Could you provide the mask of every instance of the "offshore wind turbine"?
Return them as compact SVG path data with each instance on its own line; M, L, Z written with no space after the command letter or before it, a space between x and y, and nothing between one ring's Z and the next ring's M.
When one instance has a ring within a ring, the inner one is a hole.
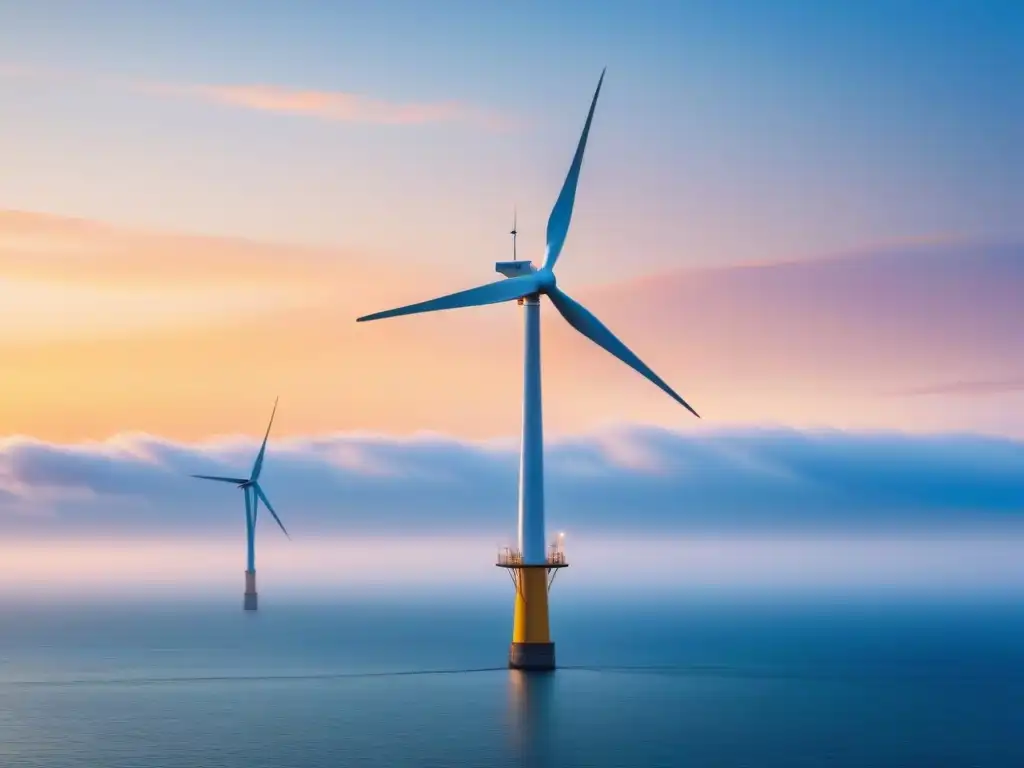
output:
M255 611L258 607L258 597L256 585L255 560L255 532L258 515L258 504L262 501L284 534L291 538L259 483L259 479L263 466L267 444L278 402L275 398L274 408L262 443L248 478L227 477L206 475L192 475L192 477L206 480L233 484L243 490L245 506L247 541L247 567L245 573L245 588L243 606L245 611Z
M515 300L525 308L524 392L519 491L518 550L499 554L498 566L508 568L516 588L513 633L508 666L520 669L553 669L555 665L554 644L549 637L548 590L558 568L567 566L563 550L556 544L549 555L545 550L542 412L540 364L540 297L546 295L565 320L577 331L647 378L697 417L697 412L590 312L558 287L554 270L567 236L586 144L604 75L602 71L570 168L547 222L545 259L539 268L527 261L496 262L495 270L506 279L430 300L357 318L361 322L419 313L498 303Z

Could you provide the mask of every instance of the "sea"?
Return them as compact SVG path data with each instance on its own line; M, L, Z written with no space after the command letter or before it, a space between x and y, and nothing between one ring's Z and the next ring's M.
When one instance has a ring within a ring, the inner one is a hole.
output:
M796 766L1018 768L1024 765L1024 606L1012 599L915 599L878 596L622 596L553 603L552 626L560 669L547 675L507 670L511 603L470 596L389 595L308 601L263 598L259 613L245 614L236 600L9 601L0 607L0 766L14 768L322 768L338 766L586 766L594 768Z

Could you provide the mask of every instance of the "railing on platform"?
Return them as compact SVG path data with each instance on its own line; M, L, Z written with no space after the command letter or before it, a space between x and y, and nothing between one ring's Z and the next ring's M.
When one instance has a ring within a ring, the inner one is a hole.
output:
M506 547L499 551L497 561L497 565L508 567L522 565L523 563L522 553L518 550Z
M503 567L510 567L525 566L522 554L518 549L506 547L499 551L497 561L497 565ZM545 565L551 568L564 567L568 565L564 551L553 549L549 550L545 559Z
M568 563L564 552L558 545L552 545L548 551L544 564L528 564L524 563L521 551L515 548L505 547L499 550L496 566L505 568L517 590L521 590L521 576L524 569L547 568L547 586L549 591L556 575L560 569L568 567Z

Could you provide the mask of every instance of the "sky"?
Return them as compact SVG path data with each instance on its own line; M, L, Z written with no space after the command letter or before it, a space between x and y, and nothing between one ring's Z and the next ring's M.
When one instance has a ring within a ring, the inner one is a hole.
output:
M443 534L451 548L512 533L521 391L521 320L514 304L356 326L355 316L494 280L493 262L509 258L513 209L521 256L540 262L546 225L601 69L608 67L590 138L558 285L589 307L703 415L699 423L647 382L570 330L545 306L543 353L550 517L597 553L619 539L734 542L726 561L739 574L748 536L785 561L785 540L846 542L863 574L878 566L868 541L968 537L979 568L1017 527L1024 502L1024 123L1024 10L1017 2L590 2L176 3L100 0L89 3L0 2L0 526L18 541L137 541L238 532L231 496L174 479L208 464L243 467L276 397L282 398L267 467L306 539L362 537L379 545ZM689 578L666 557L655 573L675 582Z

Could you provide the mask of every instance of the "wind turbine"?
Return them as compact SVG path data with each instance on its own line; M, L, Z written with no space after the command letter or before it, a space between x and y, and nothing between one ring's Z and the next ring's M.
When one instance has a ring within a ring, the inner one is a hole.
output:
M547 591L557 569L567 565L561 550L554 549L551 556L546 556L544 525L543 450L540 359L540 297L546 295L565 320L577 331L647 378L695 416L695 410L590 312L558 287L554 271L568 232L586 144L604 75L602 71L570 168L547 222L545 259L539 269L528 261L497 262L495 269L506 279L430 300L357 318L361 322L419 313L491 304L516 300L525 307L524 397L519 492L518 551L505 551L496 564L509 569L517 590L509 667L524 669L554 669L554 645L550 640Z
M249 478L242 478L202 475L192 475L192 477L211 481L234 484L243 491L245 503L247 542L247 567L245 575L244 611L257 611L258 603L255 568L255 531L258 514L258 505L261 500L286 536L291 538L258 481L262 470L269 435L278 403L276 398L275 403L265 436L251 471Z

